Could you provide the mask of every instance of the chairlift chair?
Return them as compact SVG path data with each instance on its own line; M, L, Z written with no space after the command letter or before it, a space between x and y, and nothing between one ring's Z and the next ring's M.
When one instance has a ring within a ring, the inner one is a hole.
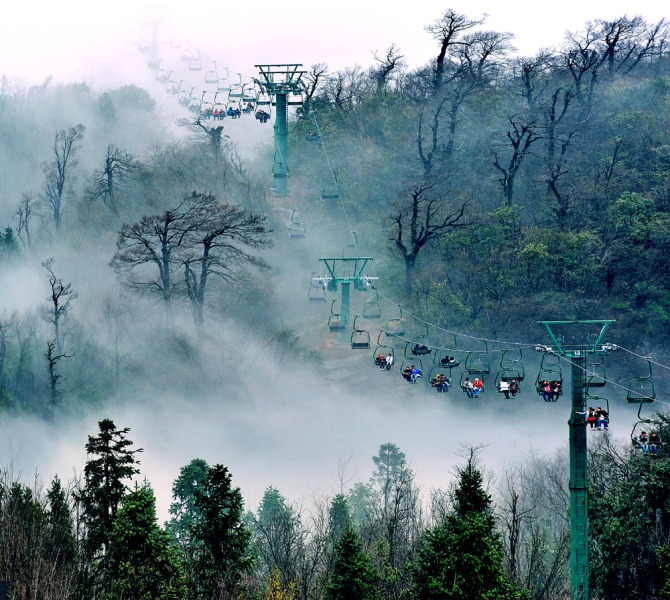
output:
M202 69L202 62L200 58L200 51L198 50L196 55L189 61L189 71L201 71Z
M560 356L549 352L544 352L542 358L540 368L536 381L536 389L538 394L542 396L542 387L541 385L543 381L551 382L552 381L558 381L561 385L561 389L563 383L562 370L560 364Z
M422 379L423 377L423 365L421 359L414 357L410 358L405 358L402 362L400 366L399 372L402 377L405 378L405 369L409 368L413 365L419 369Z
M310 286L308 293L308 301L311 303L325 303L327 298L326 297L326 290L323 288Z
M357 319L359 315L356 315L354 319L350 341L352 349L370 349L370 335L368 331L357 327L356 325Z
M208 83L217 83L219 80L219 78L216 66L216 62L214 60L213 62L213 69L206 71L205 78L205 82Z
M304 98L302 92L298 92L296 93L292 92L287 95L287 102L286 102L288 106L298 106L304 104Z
M382 353L385 357L390 353L395 363L395 354L394 349L392 345L385 344L381 342L381 336L384 331L379 331L375 349L373 353L373 361Z
M322 199L339 199L340 196L338 187L335 181L326 182L323 187L321 195Z
M471 351L466 354L465 365L465 370L471 373L480 372L487 375L491 371L490 360L488 354L488 348L484 351Z
M306 230L304 226L296 216L295 217L297 211L293 209L288 227L289 239L300 239L305 238L306 234Z
M648 369L646 374L634 377L630 380L627 391L627 401L630 403L650 403L654 401L656 397L655 387L652 377L652 371L651 360L645 357Z
M138 47L140 52L144 54L149 54L152 48L152 46L151 42L144 38L143 38L139 40Z
M363 318L368 319L377 319L381 318L382 311L377 290L371 290L375 294L374 299L370 299L366 301L363 307L362 314Z
M412 342L408 342L408 344L413 344L411 351L413 355L418 356L428 355L432 353L431 342L430 338L428 334L428 324L424 322L425 328L425 334L417 335Z
M584 384L585 387L602 387L606 385L606 373L604 365L604 357L601 354L599 362L590 362L586 367L584 374L585 379Z
M501 355L500 366L500 371L517 371L518 376L514 378L520 383L525 377L525 368L522 361L523 360L521 347L517 348L504 350ZM518 355L510 354L511 353L518 353Z
M387 337L398 337L402 338L405 334L404 322L402 318L402 309L403 308L399 307L400 315L398 318L391 319L387 321L387 324L385 329L385 333Z
M154 55L150 55L147 60L147 65L150 70L155 71L159 68L161 62L160 58Z
M334 312L333 308L337 300L333 300L331 306L331 314L328 320L328 327L330 332L347 332L347 320L344 314Z

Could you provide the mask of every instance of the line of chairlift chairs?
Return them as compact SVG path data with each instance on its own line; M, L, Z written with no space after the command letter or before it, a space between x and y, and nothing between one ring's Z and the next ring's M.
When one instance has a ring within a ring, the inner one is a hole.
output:
M237 81L231 80L229 70L225 68L225 75L219 71L216 61L212 61L212 67L205 71L204 83L216 87L216 90L204 90L190 85L180 78L158 57L151 54L152 47L148 40L139 40L140 51L148 54L147 65L154 73L155 79L164 85L165 92L177 97L178 103L202 119L222 120L227 117L235 118L253 114L260 123L267 123L271 117L271 107L276 105L275 99L266 91L262 83L257 79L244 77L237 72ZM181 51L181 61L186 62L190 72L201 72L203 67L200 49L192 49L189 42ZM340 198L339 188L335 177L323 184L321 198L327 200L336 200ZM287 106L298 106L304 104L304 95L300 90L287 95ZM321 142L321 135L316 132L307 132L304 139L308 142ZM302 227L301 223L293 222L293 229L290 233L291 240L305 236L295 232ZM172 39L169 47L177 49L181 47L179 40Z
M400 374L406 376L410 367L417 367L423 377L425 359L431 363L427 380L439 391L444 390L439 382L441 376L446 376L452 381L452 370L464 365L459 381L459 387L465 392L466 377L472 381L477 378L483 381L492 371L487 341L482 341L484 349L480 351L466 351L464 360L460 360L463 352L457 348L456 337L453 333L451 343L440 347L431 345L427 323L425 332L419 335L413 335L411 341L407 341L402 308L399 307L399 316L388 320L385 327L379 331L372 355L372 364L383 370L390 370L396 363L396 350L392 340L405 340L402 357L398 370ZM652 427L653 421L642 414L644 405L654 402L656 396L650 360L646 359L647 369L645 373L631 378L627 386L626 399L629 404L638 404L638 420L631 433L632 442L638 446L641 432ZM546 402L556 402L563 393L563 375L560 355L545 350L534 385L535 391ZM522 348L503 349L494 382L495 389L502 394L513 380L517 385L515 396L520 393L526 376L522 353ZM585 403L590 406L600 406L609 414L610 408L608 399L593 392L606 386L607 378L603 355L595 355L587 363L583 385L585 390ZM370 332L358 325L359 316L366 321L382 318L381 306L377 290L371 289L372 297L365 302L361 315L354 315L349 344L353 350L366 350L372 348ZM335 311L336 300L332 300L327 325L331 333L343 333L348 331L346 316ZM309 303L326 303L324 279L313 275L308 295ZM545 383L550 383L551 393L545 392ZM391 359L389 364L385 359L389 354ZM508 384L501 386L501 381Z

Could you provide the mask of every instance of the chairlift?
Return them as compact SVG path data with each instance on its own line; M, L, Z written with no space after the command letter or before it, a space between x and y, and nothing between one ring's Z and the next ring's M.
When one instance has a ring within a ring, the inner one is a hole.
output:
M394 349L392 345L381 343L381 336L384 331L379 331L376 345L375 349L373 353L373 360L377 361L376 360L379 355L384 355L385 357L389 354L391 354L392 360L392 365L395 361L395 356ZM391 368L387 367L389 369Z
M216 66L216 62L214 60L213 62L213 69L206 71L205 76L205 82L208 83L217 83L219 80L219 78Z
M288 227L288 231L289 239L302 239L306 237L306 230L304 226L296 216L295 217L297 211L293 209Z
M408 342L408 344L413 344L411 351L413 355L418 356L422 356L427 355L432 353L431 343L430 338L428 334L428 324L424 322L425 328L425 334L417 335L413 341L414 342Z
M181 56L181 60L184 62L189 62L195 58L194 52L192 50L190 44L190 42L188 42L188 46L182 49Z
M444 369L438 366L433 366L430 371L428 380L431 385L431 387L435 387L438 392L444 391L439 386L435 385L438 375L445 378L449 379L449 384L451 387L451 377L444 374Z
M322 193L321 195L322 199L339 199L340 195L339 193L339 189L335 180L325 183L322 189Z
M525 376L525 368L522 361L523 360L522 351L520 347L503 350L500 362L500 371L505 371L508 375L512 373L516 372L516 376L512 377L517 381L520 382L524 380Z
M488 353L488 346L486 341L484 339L485 351L469 351L466 356L465 361L465 370L472 374L477 372L484 374L489 374L491 370L490 361Z
M197 54L194 54L189 63L189 71L202 71L202 62L200 56L200 50L197 50Z
M330 332L347 332L347 320L344 314L334 312L333 308L337 300L333 300L331 306L331 314L328 320L328 327Z
M156 73L155 78L159 83L165 84L170 80L170 76L172 72L164 68L159 68Z
M632 378L629 383L627 393L627 399L628 403L650 403L654 401L656 397L656 393L652 376L651 360L647 358L648 372L647 374Z
M147 60L147 65L150 70L154 71L158 70L159 67L161 63L161 59L158 57L154 55L150 55Z
M370 349L370 335L368 331L364 329L358 328L356 326L357 319L359 315L356 315L352 327L353 331L352 332L350 341L352 349Z
M399 374L410 383L408 370L406 369L411 369L411 366L414 366L418 368L421 376L423 379L423 366L422 362L420 358L413 357L411 358L405 358L400 365Z
M604 356L600 355L600 360L597 362L590 362L586 367L584 374L585 379L584 384L585 387L602 387L606 385L606 373L604 365Z
M316 272L312 272L312 275L310 281L310 286L308 292L308 301L311 303L326 303L326 285L320 281L317 281L317 276Z
M436 348L433 357L433 364L442 368L443 369L449 369L450 374L452 369L457 367L461 364L460 355L456 350L457 346L456 335L452 333L453 342L447 347ZM446 351L446 355L442 356L442 351Z
M387 322L385 333L387 337L397 337L401 338L405 336L405 331L404 322L402 318L402 308L398 307L401 315L397 318L391 319Z
M144 54L149 54L152 48L152 45L150 41L145 38L141 38L139 41L138 46L140 52Z
M301 106L304 102L303 92L290 92L287 96L287 102L286 102L288 106Z
M381 318L382 311L381 306L379 299L379 295L377 291L373 289L374 298L370 299L366 301L363 307L362 314L363 318L368 319L377 319Z
M310 286L308 293L308 301L311 303L326 303L326 289L319 287L314 287Z
M562 395L562 387L563 383L562 370L560 364L560 356L551 352L544 352L542 358L539 372L535 382L537 394L543 396L543 382L557 382L559 389L559 396ZM556 401L557 399L552 396L549 400L545 397L545 401Z
M321 139L320 135L316 132L306 132L305 135L305 140L309 142L317 142L321 140Z

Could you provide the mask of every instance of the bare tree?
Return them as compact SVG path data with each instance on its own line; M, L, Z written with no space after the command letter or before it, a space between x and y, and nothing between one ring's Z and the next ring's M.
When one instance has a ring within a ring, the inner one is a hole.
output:
M417 259L420 253L430 242L442 238L455 229L466 225L463 219L468 201L462 201L454 208L450 202L434 189L437 183L418 183L411 189L409 200L400 200L396 203L391 218L391 229L389 239L393 249L403 259L405 267L405 292L409 294L413 288L413 277Z
M268 232L264 225L266 217L229 205L217 203L215 195L194 192L182 200L177 207L160 215L146 216L134 225L124 224L119 233L116 252L110 264L132 289L160 293L168 317L174 296L182 288L190 300L196 325L203 324L203 310L209 278L213 275L230 284L239 283L248 266L264 269L268 266L263 259L248 250L270 247L271 243L267 236ZM174 278L174 268L184 266L184 287L180 288ZM141 267L151 264L157 268L157 277Z
M54 329L54 335L55 349L57 354L62 354L63 341L62 322L68 313L70 308L70 303L78 297L78 293L72 289L71 283L63 284L62 279L56 277L52 268L54 263L54 259L50 258L41 264L49 273L48 279L51 290L50 296L46 299L47 305L43 309L42 313L45 320L53 325Z
M107 147L104 161L101 167L95 170L89 181L85 193L91 202L100 199L115 215L119 214L116 202L116 193L120 184L125 178L138 170L139 166L135 156L111 144Z
M442 16L433 23L425 27L426 31L430 33L439 44L439 53L435 60L435 65L433 69L433 84L434 92L437 93L441 90L445 73L449 59L448 57L451 50L462 43L460 38L463 33L483 23L486 17L479 20L471 20L464 16L457 13L452 9L448 9Z
M67 358L73 357L64 353L58 353L56 349L56 340L47 340L47 350L44 355L47 361L47 366L49 378L49 382L50 402L52 407L55 407L59 399L62 395L62 391L59 386L59 383L62 377L57 368L60 361Z
M393 43L381 57L376 50L373 55L377 65L371 69L371 74L376 83L377 89L379 91L387 87L392 77L393 72L401 71L405 65L404 56L400 54L400 50Z
M541 139L534 121L523 123L515 117L510 117L511 130L506 131L506 135L512 148L511 155L505 164L501 163L501 159L497 151L493 152L493 164L501 173L500 181L503 191L504 201L507 206L512 206L514 202L514 187L516 176L526 157L532 144Z
M24 193L17 209L16 213L18 217L17 234L24 248L31 250L31 239L30 226L36 202L35 195L31 193ZM23 236L25 233L25 240Z
M42 163L42 170L45 176L45 181L43 189L45 205L51 213L56 230L60 232L64 210L63 203L66 196L71 190L74 177L73 172L79 162L75 157L76 153L79 148L78 143L83 137L85 130L84 125L79 124L67 130L61 130L56 133L53 148L55 158L52 163Z
M247 266L263 270L269 269L268 263L261 257L248 251L272 247L265 224L268 217L230 205L216 203L216 198L211 195L199 195L198 201L210 206L201 221L195 225L188 246L182 248L186 291L191 304L194 320L197 326L202 326L204 322L204 306L208 281L211 275L217 277L231 286L241 282Z

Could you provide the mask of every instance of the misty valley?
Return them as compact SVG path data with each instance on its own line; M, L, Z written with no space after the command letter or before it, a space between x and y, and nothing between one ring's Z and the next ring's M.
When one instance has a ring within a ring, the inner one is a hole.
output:
M593 21L566 35L565 44L524 58L515 52L512 33L491 31L485 23L449 9L424 28L437 52L425 65L411 65L396 44L374 54L374 66L332 70L326 63L253 65L236 75L196 47L146 27L134 52L147 81L111 87L52 79L36 84L0 77L0 399L0 600L201 600L248 599L281 600L474 599L521 600L670 598L670 415L667 396L670 363L670 34L667 23L626 16Z

